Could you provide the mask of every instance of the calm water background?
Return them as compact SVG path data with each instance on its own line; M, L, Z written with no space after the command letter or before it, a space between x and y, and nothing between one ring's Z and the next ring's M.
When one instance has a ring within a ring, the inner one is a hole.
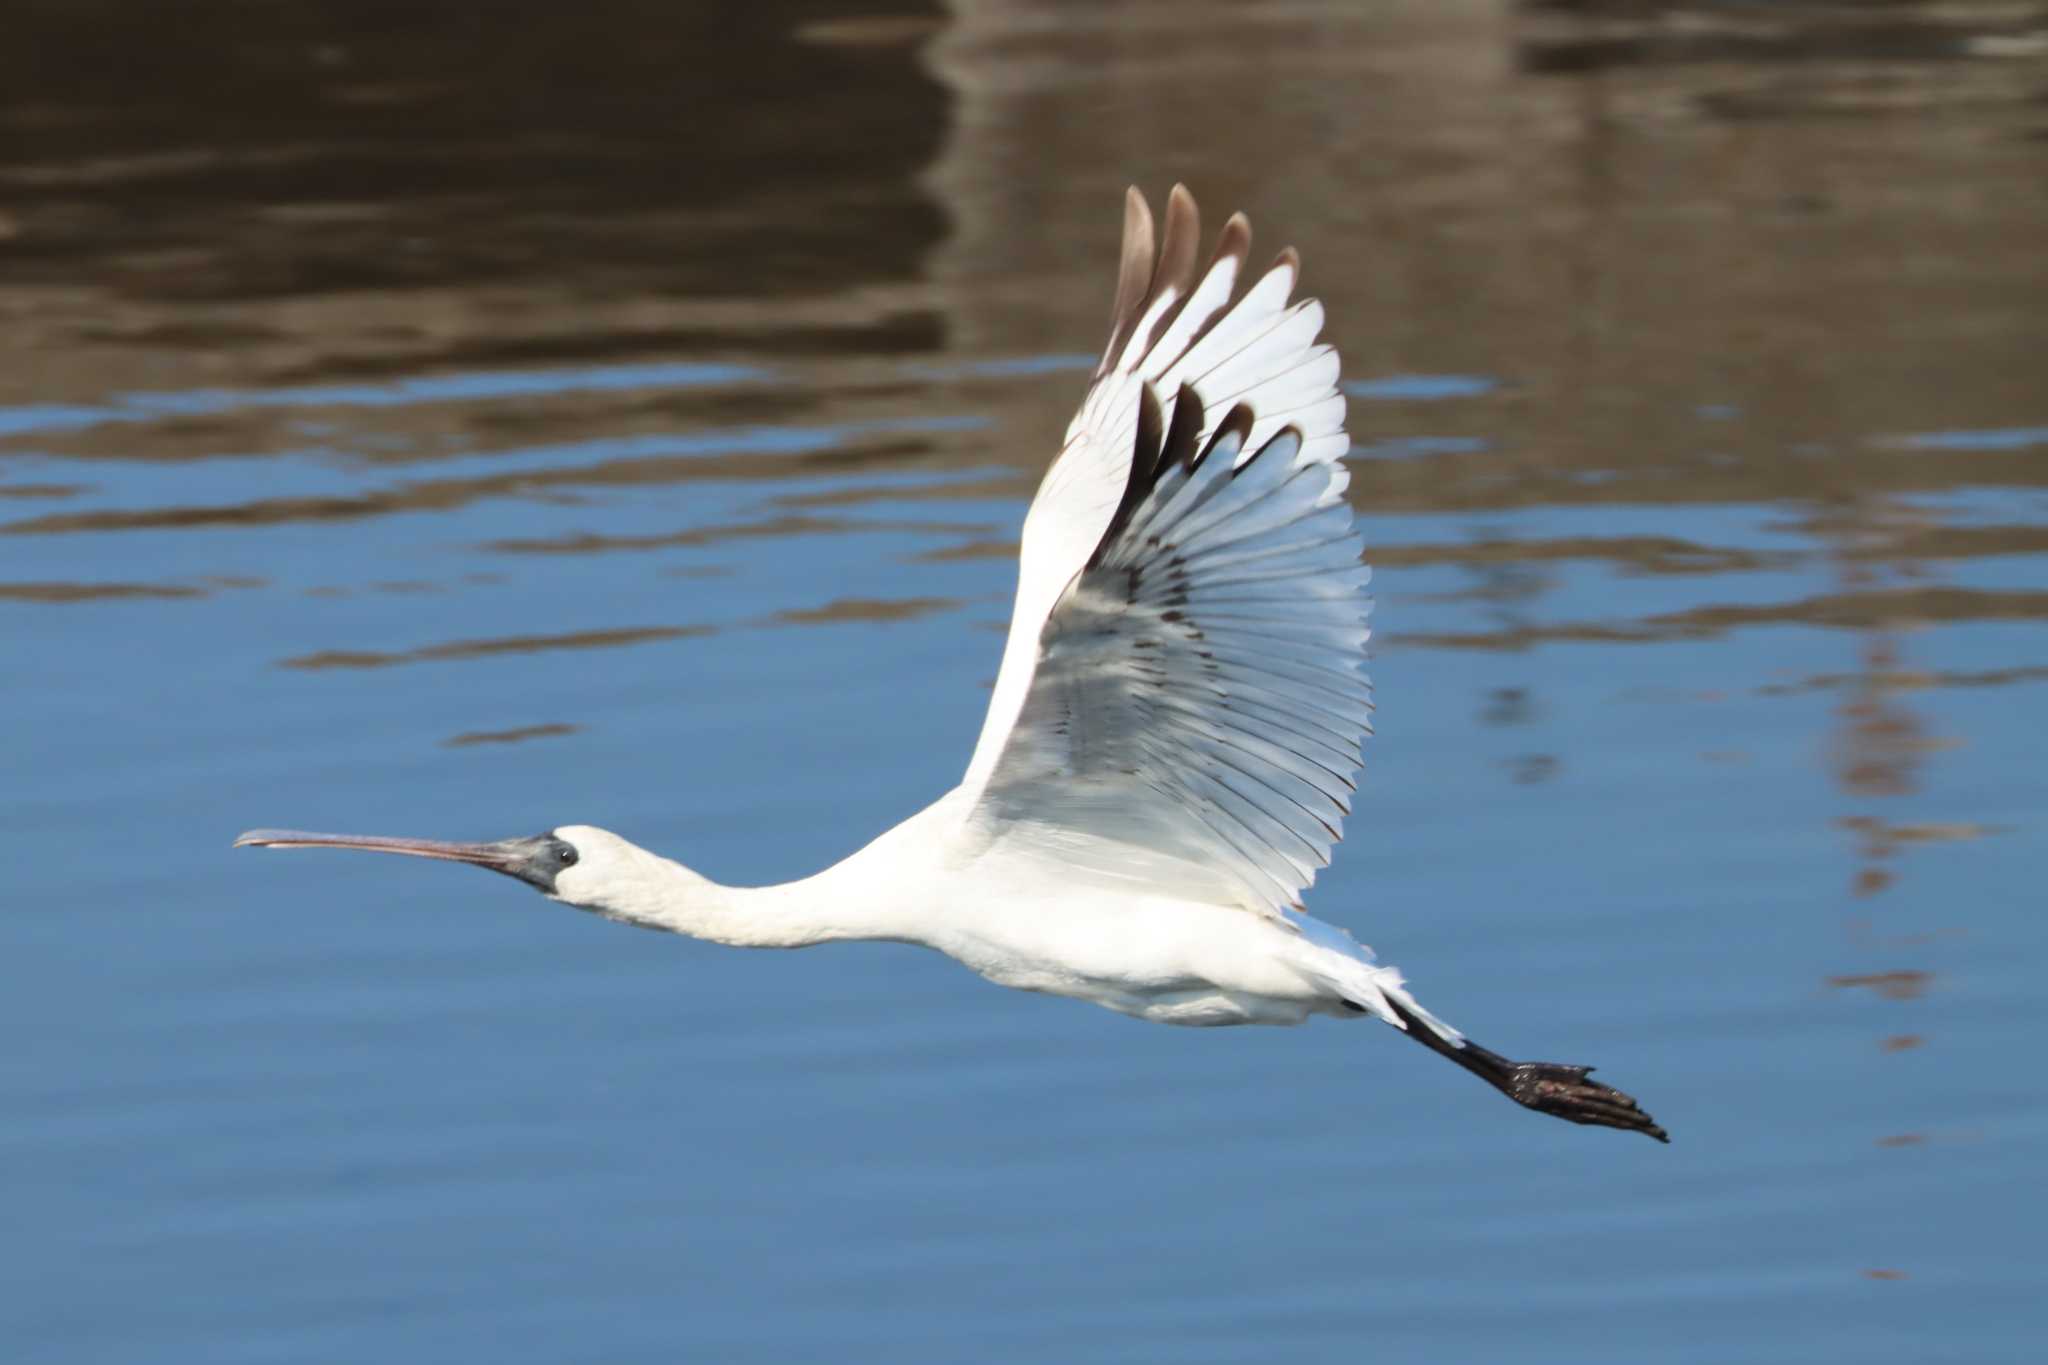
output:
M966 0L953 9L578 3L133 6L23 1L0 53L0 796L11 855L0 910L0 1334L9 1361L878 1360L2012 1361L2038 1350L2048 781L2048 7L1996 6L1506 8L1492 3L1095 8ZM1001 642L1017 523L1102 339L1121 186L1177 180L1303 253L1353 382L1354 496L1377 567L1379 723L1349 841L1310 902L1402 966L1434 1009L1512 1056L1594 1061L1669 1125L1672 1147L1522 1116L1456 1071L1368 1026L1182 1033L990 987L934 955L883 945L757 956L621 930L461 868L227 851L238 829L268 823L487 838L591 821L742 883L809 873L945 789L966 762Z

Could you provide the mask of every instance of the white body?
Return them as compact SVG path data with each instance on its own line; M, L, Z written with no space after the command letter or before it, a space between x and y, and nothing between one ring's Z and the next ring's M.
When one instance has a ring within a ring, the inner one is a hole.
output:
M802 881L762 888L726 888L596 827L564 826L555 833L580 849L582 862L559 876L556 898L620 920L739 946L790 948L840 940L894 940L934 948L998 985L1083 1000L1153 1022L1190 1026L1301 1023L1314 1013L1354 1018L1363 1010L1401 1027L1385 1003L1390 995L1413 1013L1430 1018L1402 987L1402 978L1341 929L1292 910L1279 922L1230 904L1190 899L1073 875L1070 865L1030 841L993 835L972 820L971 793L962 787L898 825L844 861Z

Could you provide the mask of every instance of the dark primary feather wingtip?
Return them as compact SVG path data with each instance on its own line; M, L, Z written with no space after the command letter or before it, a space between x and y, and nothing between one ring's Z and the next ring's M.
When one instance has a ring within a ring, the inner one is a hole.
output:
M1283 427L1257 448L1241 455L1231 471L1231 478L1237 477L1269 452L1277 448L1291 437L1297 453L1305 437L1298 426L1290 424ZM1240 450L1249 438L1249 427L1240 439Z
M1097 372L1098 376L1113 365L1130 336L1153 277L1155 265L1155 231L1151 212L1143 194L1135 185L1127 188L1116 293L1113 307L1110 339Z
M1144 481L1147 492L1169 465L1177 463L1191 469L1198 447L1205 404L1191 384L1183 382L1176 393L1171 417L1152 472Z
M1253 236L1251 225L1247 215L1240 211L1233 214L1224 224L1211 263L1229 256L1236 256L1240 268L1248 255Z
M1125 206L1123 235L1126 246L1141 239L1149 252L1155 237L1154 222L1148 202L1142 191L1135 184L1127 188Z
M1227 438L1234 436L1236 440L1236 453L1241 452L1244 444L1248 440L1256 421L1255 414L1248 404L1240 402L1234 405L1218 424L1206 443L1190 464L1191 469L1200 467Z
M1193 197L1184 186L1177 184L1170 193L1167 201L1163 234L1153 278L1147 291L1146 307L1169 289L1184 297L1192 286L1201 237L1201 222L1199 210Z

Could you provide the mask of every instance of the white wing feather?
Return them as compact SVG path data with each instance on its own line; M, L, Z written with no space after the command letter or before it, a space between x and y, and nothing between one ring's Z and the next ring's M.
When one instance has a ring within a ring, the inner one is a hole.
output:
M1191 197L1175 187L1157 269L1153 269L1151 216L1134 190L1129 198L1115 328L1100 369L1025 520L1016 610L987 720L964 784L977 822L997 835L1026 837L1080 873L1232 904L1282 920L1338 842L1370 716L1369 681L1360 670L1368 632L1362 547L1343 499L1344 408L1334 350L1314 343L1324 316L1314 301L1287 306L1299 266L1288 252L1233 305L1230 301L1250 239L1242 216L1231 219L1213 261L1196 278L1192 266L1198 220ZM1156 394L1173 395L1170 423Z

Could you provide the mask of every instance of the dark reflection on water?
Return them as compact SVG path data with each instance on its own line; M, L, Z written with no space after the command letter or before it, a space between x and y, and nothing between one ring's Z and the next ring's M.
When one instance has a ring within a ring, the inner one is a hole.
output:
M1930 973L1914 970L1897 970L1889 972L1829 978L1829 985L1840 988L1867 988L1890 1000L1913 1000L1925 994L1932 979Z
M2034 1228L2023 1219L2048 1105L2013 1056L2042 1026L2040 686L2048 680L2047 6L1491 3L769 5L202 3L165 11L37 0L10 9L0 72L0 705L15 845L0 1072L17 1116L0 1143L10 1359L402 1358L1224 1360L1373 1353L1431 1359L2008 1361L2033 1350ZM1357 1028L1191 1036L992 991L927 956L884 948L749 957L613 931L456 871L225 855L234 831L264 823L486 837L592 820L742 883L814 871L958 778L996 665L1020 514L1068 418L1104 325L1119 194L1176 180L1301 252L1348 368L1356 504L1377 566L1379 724L1345 850L1310 902L1400 963L1432 1006L1499 1048L1593 1059L1655 1105L1679 1143L1647 1153L1518 1116Z
M572 735L578 732L581 726L558 722L532 725L499 731L468 731L441 741L444 747L455 748L478 745L519 743L535 739Z
M505 0L482 9L311 1L263 6L208 0L147 17L120 3L18 5L0 70L17 151L8 164L7 276L16 283L72 286L86 276L129 298L202 302L349 290L478 288L534 279L594 292L775 295L842 286L852 259L866 279L908 278L943 229L938 207L906 183L935 153L945 128L944 93L932 82L906 78L906 62L841 43L792 41L792 27L837 11L828 3L736 7L678 6L655 0ZM233 345L274 339L262 326L205 326L203 316L170 333L135 330L139 345Z
M1791 622L1823 627L1858 629L1903 618L1929 621L2038 620L2048 615L2048 591L1983 591L1948 588L1925 588L1822 595L1785 603L1710 606L1644 617L1628 623L1563 623L1510 626L1496 631L1449 634L1402 634L1396 637L1403 645L1512 650L1547 641L1651 642L1687 638L1709 638L1742 626Z
M911 532L961 534L985 529L977 524L899 520L783 515L761 520L642 536L609 536L585 532L544 539L487 541L481 548L492 552L514 554L590 554L626 550L648 550L704 546L728 540L863 532L880 534Z
M785 610L776 614L776 622L788 624L812 624L830 622L865 622L909 620L932 613L948 611L963 605L959 600L941 597L921 597L905 599L837 599L818 608Z
M279 667L307 670L381 668L405 663L488 658L495 655L532 653L545 650L606 648L710 634L705 627L648 627L459 641L430 645L395 653L331 650L279 660Z
M121 598L191 598L206 595L201 588L183 585L124 583L0 583L0 599L51 604L84 602Z
M0 484L0 499L59 499L74 496L80 493L90 491L90 485L78 484L55 484L51 483L33 484L24 483L11 485Z

